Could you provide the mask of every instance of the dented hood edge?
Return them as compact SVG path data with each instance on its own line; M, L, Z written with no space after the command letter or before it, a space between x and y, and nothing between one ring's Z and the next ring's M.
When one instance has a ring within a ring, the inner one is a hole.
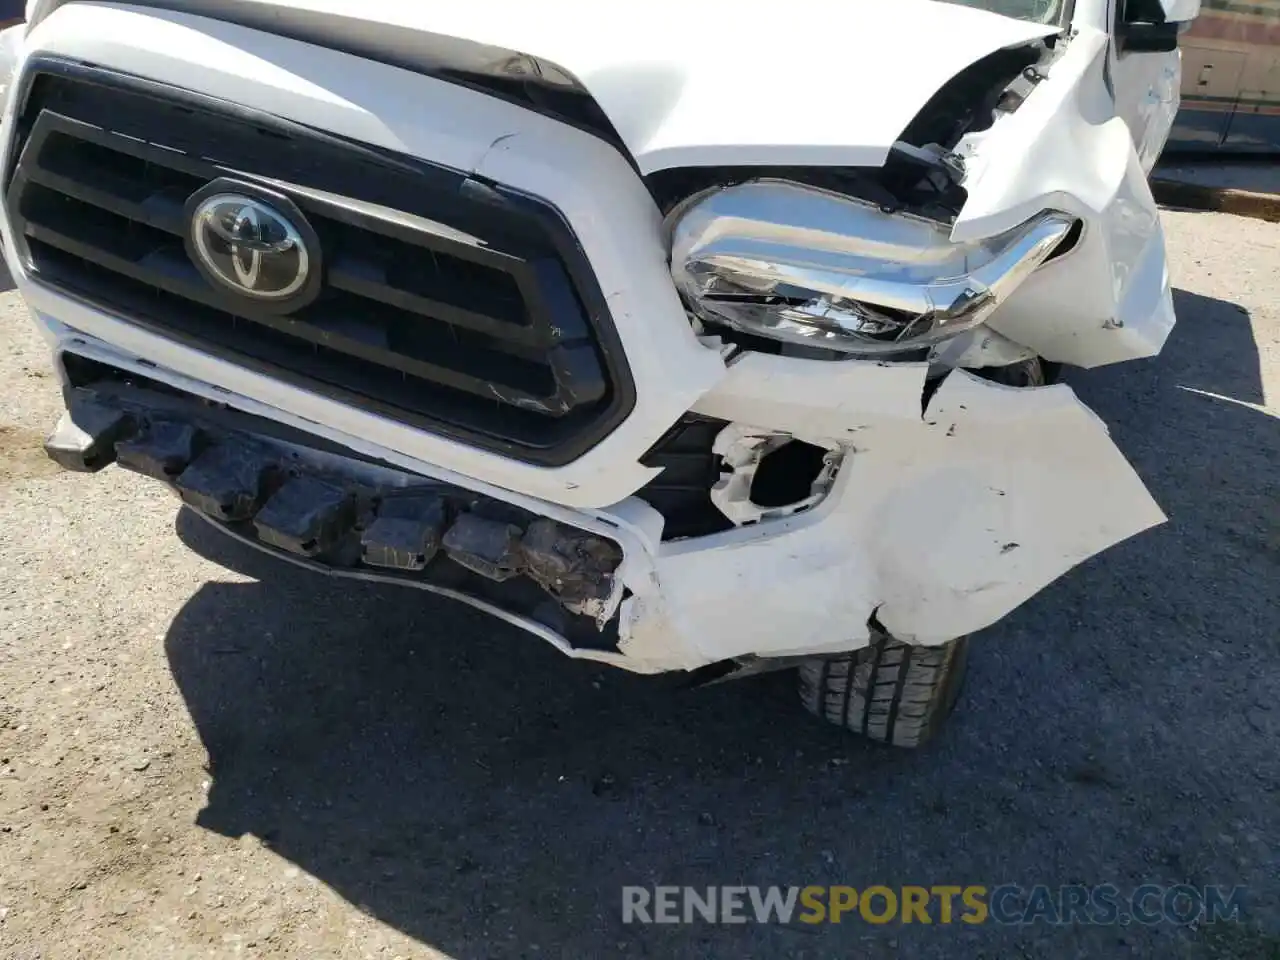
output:
M136 0L131 6L201 15L335 48L423 72L477 73L510 81L538 80L553 87L581 85L597 102L643 173L680 166L774 164L880 166L903 130L939 88L967 66L999 49L1027 44L1057 33L1060 29L937 0L868 0L835 6L826 0L790 0L784 16L726 15L717 3L653 0L626 16L612 5L584 5L576 0L481 0L447 5L371 0ZM32 0L29 10L33 23L73 0ZM843 91L847 110L832 110L831 91Z

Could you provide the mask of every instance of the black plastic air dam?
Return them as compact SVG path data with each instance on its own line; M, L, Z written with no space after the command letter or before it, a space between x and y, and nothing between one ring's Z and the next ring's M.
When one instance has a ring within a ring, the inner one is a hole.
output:
M165 483L199 516L241 541L316 572L416 587L542 625L580 649L617 649L617 616L601 622L613 595L623 550L614 541L483 495L373 461L350 450L281 425L166 389L106 379L67 390L67 412L46 442L47 455L67 469L91 473L113 463Z

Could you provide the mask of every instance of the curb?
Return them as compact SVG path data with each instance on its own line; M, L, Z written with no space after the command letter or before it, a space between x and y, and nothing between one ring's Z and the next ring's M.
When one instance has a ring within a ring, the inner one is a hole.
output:
M1280 222L1280 195L1254 192L1231 188L1215 187L1162 178L1154 178L1149 182L1154 196L1158 204L1188 209L1228 213L1273 222Z

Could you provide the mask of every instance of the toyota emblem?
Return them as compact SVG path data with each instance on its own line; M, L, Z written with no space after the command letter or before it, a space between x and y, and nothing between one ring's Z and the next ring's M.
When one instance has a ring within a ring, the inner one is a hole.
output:
M190 216L190 250L205 274L220 285L248 298L267 303L278 303L295 297L307 287L313 271L313 259L300 226L270 203L256 197L233 192L217 192L199 200Z

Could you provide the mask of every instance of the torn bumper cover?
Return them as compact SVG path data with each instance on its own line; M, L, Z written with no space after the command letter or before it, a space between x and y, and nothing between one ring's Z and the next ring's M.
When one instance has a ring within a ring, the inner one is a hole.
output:
M310 569L368 580L391 581L464 600L542 637L566 654L648 673L697 667L741 657L785 657L847 650L866 644L871 616L900 638L930 645L989 626L1082 560L1165 519L1098 420L1065 386L1015 390L958 371L947 376L920 416L924 366L818 362L756 354L742 357L698 407L705 414L767 412L773 427L814 442L841 445L844 458L827 497L808 511L708 536L663 542L656 512L635 497L604 510L580 511L492 489L480 493L355 453L322 427L316 435L194 398L109 382L69 391L69 410L47 443L49 455L71 469L95 470L113 461L166 483L194 510L232 535Z

